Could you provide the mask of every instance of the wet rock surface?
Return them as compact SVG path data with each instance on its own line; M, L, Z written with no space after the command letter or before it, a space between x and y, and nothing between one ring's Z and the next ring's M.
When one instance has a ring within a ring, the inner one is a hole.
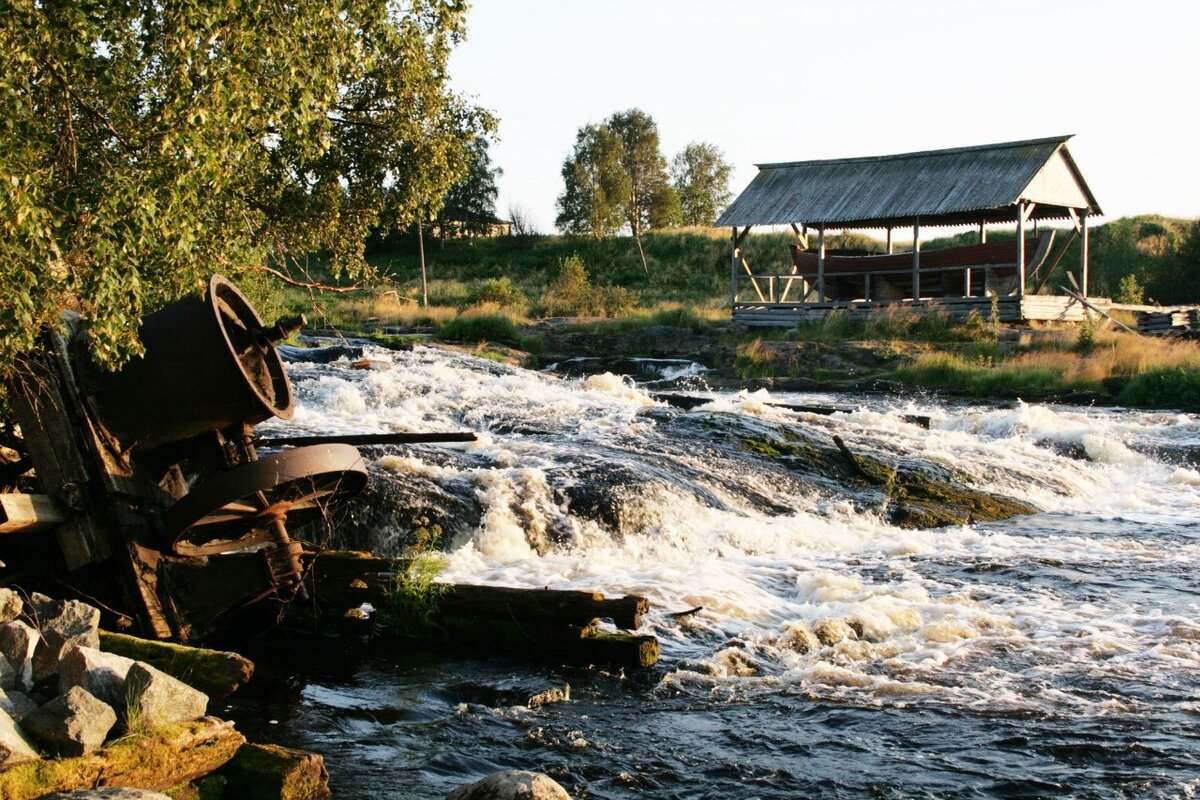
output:
M570 800L570 796L562 786L547 775L527 771L511 770L488 776L479 781L456 789L447 796L447 800Z

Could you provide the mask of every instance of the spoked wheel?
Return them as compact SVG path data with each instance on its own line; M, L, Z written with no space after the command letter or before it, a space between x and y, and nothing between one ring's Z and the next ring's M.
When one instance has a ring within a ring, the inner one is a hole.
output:
M341 444L328 444L287 450L246 464L201 482L167 512L165 530L172 552L186 556L204 556L241 551L269 541L287 542L284 521L295 528L321 517L330 506L357 493L366 485L367 473L361 455L355 447Z

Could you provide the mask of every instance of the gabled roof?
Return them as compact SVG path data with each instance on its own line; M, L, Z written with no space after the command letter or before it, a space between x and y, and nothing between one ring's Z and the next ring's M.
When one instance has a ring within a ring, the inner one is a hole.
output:
M718 226L770 225L791 223L842 228L868 228L911 224L917 216L923 226L1015 221L1015 204L1023 199L1037 203L1033 218L1066 218L1072 208L1093 215L1103 213L1066 148L1069 135L1049 138L874 157L759 164L759 173L714 224Z

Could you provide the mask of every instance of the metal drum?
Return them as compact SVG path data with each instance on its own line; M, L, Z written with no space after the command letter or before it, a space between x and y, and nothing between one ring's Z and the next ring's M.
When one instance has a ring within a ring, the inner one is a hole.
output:
M139 333L146 352L115 373L101 375L95 400L106 426L119 438L123 446L141 452L192 438L200 434L243 424L253 425L275 416L287 419L293 414L292 390L282 362L273 345L272 337L248 299L221 275L212 276L205 297L192 297L177 301L144 318Z

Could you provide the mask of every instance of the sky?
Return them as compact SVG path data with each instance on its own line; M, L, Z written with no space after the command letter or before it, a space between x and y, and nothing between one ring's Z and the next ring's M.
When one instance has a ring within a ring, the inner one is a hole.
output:
M734 167L731 188L735 195L751 181L757 163L875 155L1074 134L1068 146L1108 219L1144 213L1200 217L1200 1L1170 0L983 3L976 0L792 0L477 0L469 13L467 41L454 52L450 65L453 86L499 116L499 139L490 152L500 168L498 216L516 204L532 217L540 233L554 232L555 199L562 190L561 168L579 127L621 110L638 107L655 118L667 160L693 140L716 144Z

